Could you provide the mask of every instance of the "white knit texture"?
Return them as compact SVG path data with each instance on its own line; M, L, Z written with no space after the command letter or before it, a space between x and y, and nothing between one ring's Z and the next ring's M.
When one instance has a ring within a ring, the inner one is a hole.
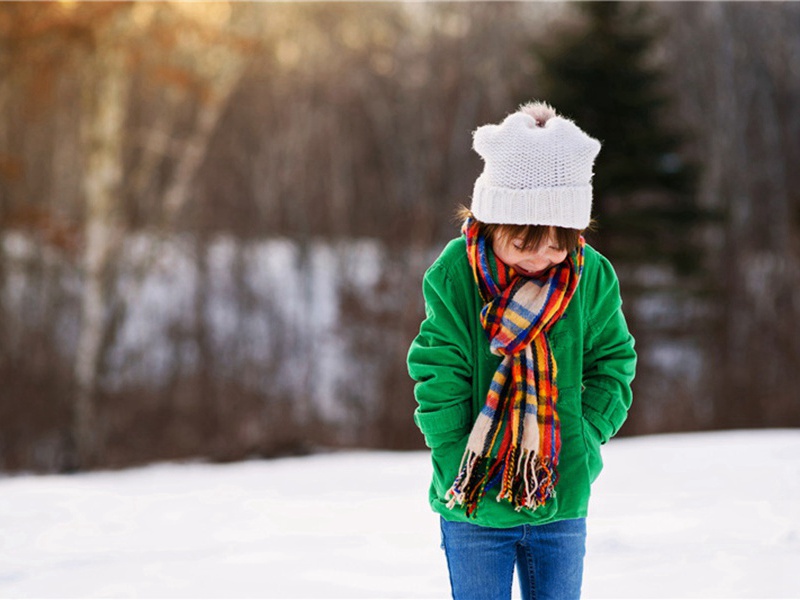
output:
M582 229L588 226L591 216L592 195L591 180L594 160L599 152L600 142L589 136L568 119L553 117L540 128L531 116L518 112L510 115L499 125L484 125L474 132L473 148L485 160L484 171L475 183L472 200L472 212L480 222L506 224L537 224Z

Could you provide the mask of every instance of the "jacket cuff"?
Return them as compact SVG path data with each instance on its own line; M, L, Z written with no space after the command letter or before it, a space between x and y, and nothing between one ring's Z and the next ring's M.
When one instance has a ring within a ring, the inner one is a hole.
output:
M619 430L626 419L627 413L623 407L611 405L607 407L607 412L599 412L592 407L584 404L583 409L584 418L597 430L602 444L608 442Z
M468 402L462 402L433 412L421 412L418 406L414 413L414 421L424 436L426 445L430 448L435 448L449 441L455 441L461 438L467 430L470 422L470 411Z

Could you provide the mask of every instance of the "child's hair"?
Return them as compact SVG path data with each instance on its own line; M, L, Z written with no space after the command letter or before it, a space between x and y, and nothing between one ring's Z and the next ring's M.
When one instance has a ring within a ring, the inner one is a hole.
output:
M521 225L486 223L478 221L480 235L491 241L498 239L521 239L523 250L532 250L538 248L548 237L551 229L554 230L555 243L560 250L572 251L578 247L579 239L584 230L545 225ZM460 223L469 218L475 218L471 210L463 205L457 209L456 217ZM589 228L593 227L591 222Z

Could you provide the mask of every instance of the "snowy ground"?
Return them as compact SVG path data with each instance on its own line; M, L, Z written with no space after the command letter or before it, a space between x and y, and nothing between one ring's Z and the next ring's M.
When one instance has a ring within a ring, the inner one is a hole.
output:
M0 478L0 597L81 597L446 598L449 591L445 559L439 547L438 521L425 503L430 467L427 453L351 452L310 457L223 465L163 464L139 469L72 476L24 476ZM800 598L800 429L659 436L614 440L604 450L606 468L596 484L591 509L584 595L589 598Z

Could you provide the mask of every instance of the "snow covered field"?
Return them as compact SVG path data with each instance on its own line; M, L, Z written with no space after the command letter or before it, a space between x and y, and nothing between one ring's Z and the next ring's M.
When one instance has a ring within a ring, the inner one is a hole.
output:
M445 558L439 547L438 520L425 503L430 470L428 453L349 452L225 465L163 464L137 469L70 476L20 476L0 478L0 597L325 598L446 598L449 591ZM590 513L584 596L590 598L800 598L800 430L667 435L615 440L603 449L606 469L596 483Z

